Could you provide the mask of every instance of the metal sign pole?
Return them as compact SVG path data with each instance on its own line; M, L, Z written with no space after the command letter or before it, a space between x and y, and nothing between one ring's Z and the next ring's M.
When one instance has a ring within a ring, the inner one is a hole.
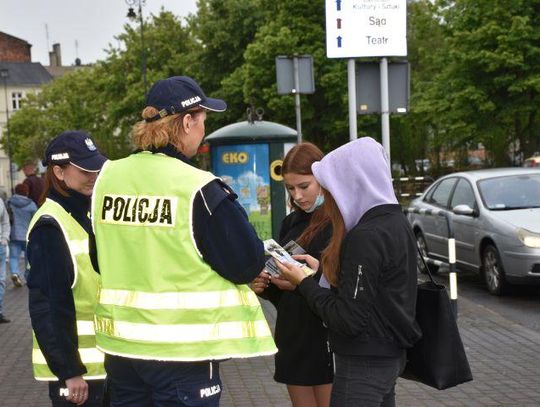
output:
M357 139L357 117L356 94L356 75L355 64L356 62L354 58L348 60L347 70L348 72L348 95L349 117L349 133L351 141Z
M293 57L294 73L294 83L295 103L296 118L297 136L297 141L299 145L302 141L301 115L300 96L299 70L299 64L298 57Z
M382 144L388 156L389 160L391 164L390 155L390 134L389 111L389 103L388 80L388 62L387 58L382 58L380 64L380 75L381 97L381 117L382 139Z

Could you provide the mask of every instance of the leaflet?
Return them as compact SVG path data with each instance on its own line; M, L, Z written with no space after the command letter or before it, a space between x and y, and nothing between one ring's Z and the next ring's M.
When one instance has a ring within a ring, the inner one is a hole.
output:
M295 260L291 255L302 254L306 253L304 249L295 242L291 241L286 244L285 247L281 247L274 239L268 239L263 242L264 244L266 254L270 256L265 265L266 271L271 275L279 275L280 272L274 260L275 258L282 263L287 263L295 265L301 268L307 276L315 274L315 271L310 268L306 265Z

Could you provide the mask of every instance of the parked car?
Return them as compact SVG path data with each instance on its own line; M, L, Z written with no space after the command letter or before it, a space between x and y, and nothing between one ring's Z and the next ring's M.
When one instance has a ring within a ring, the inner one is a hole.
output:
M412 201L409 207L423 209L445 209L453 225L456 244L456 265L458 269L475 271L482 274L489 292L495 295L503 294L509 283L522 284L540 284L540 168L503 168L470 171L454 173L440 178L434 183L418 198ZM448 262L448 232L445 217L422 214L409 213L408 217L415 233L420 250L426 259ZM438 266L428 262L430 270L436 271Z
M538 155L526 159L523 163L523 166L526 167L540 167L540 155Z

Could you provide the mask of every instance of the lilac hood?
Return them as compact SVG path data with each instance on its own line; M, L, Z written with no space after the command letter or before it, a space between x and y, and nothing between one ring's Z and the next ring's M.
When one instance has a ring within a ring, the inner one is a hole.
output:
M312 164L312 170L315 177L321 186L331 193L338 206L345 223L346 230L350 231L359 221L365 213L373 207L385 204L398 204L393 188L388 157L381 144L369 137L364 137L348 143L327 154L321 161Z

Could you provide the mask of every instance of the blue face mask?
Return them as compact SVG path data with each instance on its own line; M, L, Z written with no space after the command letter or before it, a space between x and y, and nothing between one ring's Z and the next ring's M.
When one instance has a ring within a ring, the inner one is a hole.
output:
M311 207L305 210L306 213L312 213L324 203L324 195L321 193L319 193L315 201Z

